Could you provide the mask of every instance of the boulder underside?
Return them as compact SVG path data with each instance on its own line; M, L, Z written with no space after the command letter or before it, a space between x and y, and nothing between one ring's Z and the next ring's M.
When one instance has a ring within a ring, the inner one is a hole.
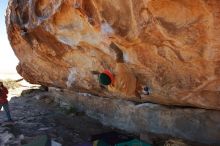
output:
M203 108L220 110L220 8L220 0L145 0L74 0L10 0L7 12L7 18L6 22L9 39L13 49L20 62L17 68L18 72L29 82L71 90L87 92L101 96L119 98L141 102L150 102L168 105L190 106ZM110 70L115 76L115 83L110 87L99 87L98 75L93 72L100 72L106 69ZM150 95L146 95L143 90L146 86L151 90Z

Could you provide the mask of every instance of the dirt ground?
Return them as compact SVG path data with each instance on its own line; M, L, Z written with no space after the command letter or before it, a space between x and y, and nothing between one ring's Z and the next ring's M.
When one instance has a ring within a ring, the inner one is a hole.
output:
M121 132L125 133L126 132L110 127L104 126L97 121L89 117L82 112L76 111L78 110L73 107L66 108L65 105L61 105L52 101L50 97L44 96L46 92L38 89L29 89L25 88L11 90L9 95L11 99L9 103L11 111L12 116L14 121L14 125L6 126L3 124L6 119L5 114L2 110L0 113L0 146L19 146L28 143L37 137L44 135L48 135L51 139L62 144L64 146L76 146L83 143L90 141L92 135L113 131ZM168 142L164 140L156 141L155 146L188 146L183 143L178 141L174 141ZM23 93L20 92L23 91Z
M3 135L8 132L9 135L12 134L11 140L8 140L8 145L12 145L14 143L18 145L27 143L36 137L42 135L46 135L50 136L54 140L61 143L65 146L71 146L79 144L84 142L89 141L91 135L114 130L113 128L103 126L97 121L88 117L84 113L78 112L74 109L69 109L69 110L59 107L56 103L42 99L36 99L35 95L41 93L35 93L24 96L14 97L9 101L12 116L15 123L13 126L6 126L8 127L2 126L0 128L0 134ZM3 125L5 118L5 113L1 111L0 116L0 122ZM4 139L7 139L7 133ZM3 139L1 142L3 146ZM4 143L7 145L7 142Z

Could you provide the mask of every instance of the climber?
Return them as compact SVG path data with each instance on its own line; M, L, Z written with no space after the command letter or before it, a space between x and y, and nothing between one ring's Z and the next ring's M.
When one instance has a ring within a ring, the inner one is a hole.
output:
M110 47L109 45L110 50L114 52L115 57L116 61L114 68L112 68L112 70L107 69L98 74L99 76L99 82L102 88L102 85L107 86L108 91L115 94L115 95L125 97L131 99L133 99L137 97L140 99L140 95L136 94L138 93L136 89L137 89L137 79L134 73L133 72L124 61L123 55L123 51L121 49L116 43L112 42L111 41Z
M103 72L99 74L99 80L100 84L108 86L106 85L113 85L114 77L112 73L108 70L104 70Z
M13 123L13 120L12 120L10 112L7 98L8 90L6 87L5 88L2 82L0 82L0 109L3 107L6 113L6 115L8 119L9 120L5 122L12 123Z
M126 97L127 98L132 99L136 97L136 90L137 80L135 76L128 66L124 63L116 63L115 67L113 71L107 70L102 71L99 75L99 81L101 85L106 85L109 91L113 93L118 96Z

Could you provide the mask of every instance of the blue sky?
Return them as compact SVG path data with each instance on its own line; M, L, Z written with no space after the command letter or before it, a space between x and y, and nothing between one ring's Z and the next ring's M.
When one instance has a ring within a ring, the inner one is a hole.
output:
M8 0L0 0L0 73L7 73L16 72L16 66L18 63L18 61L8 41L7 33L6 32L5 17L6 9L8 4Z
M0 0L0 29L1 27L0 32L0 36L1 38L5 36L6 32L5 25L4 21L5 21L4 17L6 8L7 8L8 0Z

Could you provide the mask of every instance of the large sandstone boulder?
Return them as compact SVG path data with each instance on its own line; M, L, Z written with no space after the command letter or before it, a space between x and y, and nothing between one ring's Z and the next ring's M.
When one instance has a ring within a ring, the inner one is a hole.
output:
M17 69L21 76L32 83L37 83L48 86L53 86L67 89L92 93L108 97L114 97L143 102L150 102L171 105L192 106L210 109L215 109L220 110L220 10L220 0L214 0L114 0L24 0L20 1L14 0L10 0L6 19L8 35L15 53L20 61ZM98 75L93 73L102 71L107 68L114 73L116 81L113 86L106 88L100 87L98 80ZM144 87L149 87L151 90L150 95L146 95L143 91Z

